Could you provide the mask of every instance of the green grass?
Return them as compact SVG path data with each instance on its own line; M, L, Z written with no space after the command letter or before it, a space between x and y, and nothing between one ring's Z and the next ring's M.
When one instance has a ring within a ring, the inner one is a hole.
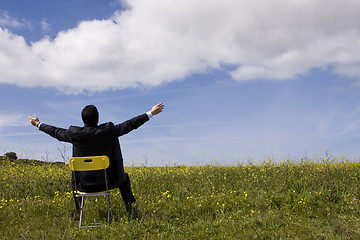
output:
M318 159L312 161L298 162L288 161L280 163L268 162L260 164L232 166L203 166L147 167L130 167L126 169L130 176L137 200L132 217L127 215L118 190L112 193L112 221L106 224L106 214L105 199L99 197L97 202L86 202L86 208L95 210L87 212L85 222L95 220L101 222L102 228L78 228L78 222L71 218L74 208L70 185L70 170L64 164L17 160L13 161L0 160L0 239L163 239L360 239L360 212L359 205L360 187L359 183L360 164L345 159L329 161L328 156L326 160Z

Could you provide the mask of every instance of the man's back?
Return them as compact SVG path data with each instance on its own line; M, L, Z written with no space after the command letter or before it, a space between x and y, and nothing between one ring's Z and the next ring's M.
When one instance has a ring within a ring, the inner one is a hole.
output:
M67 129L58 128L44 123L39 126L40 130L58 139L58 140L72 143L73 147L73 157L94 156L105 155L109 157L110 161L110 165L108 169L108 180L110 188L114 188L119 186L126 180L124 175L123 160L120 145L118 138L120 136L126 134L142 125L149 120L149 116L146 114L142 114L120 124L115 125L110 122L99 125L85 125L84 127L72 126ZM103 173L99 171L98 175L85 172L80 172L78 177L82 179L85 184L83 186L79 186L81 190L92 191L97 191L104 190L105 186L101 179L104 179Z

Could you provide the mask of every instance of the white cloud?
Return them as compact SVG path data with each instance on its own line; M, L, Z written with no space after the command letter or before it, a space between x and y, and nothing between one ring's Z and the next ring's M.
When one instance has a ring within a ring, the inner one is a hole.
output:
M5 11L0 14L0 26L4 27L19 28L30 28L30 24L28 23L23 19L21 21L17 19L10 16L9 16L8 12Z
M42 31L46 33L47 32L51 29L50 26L50 25L44 17L40 23L42 30Z
M212 68L220 68L225 65L230 65L236 68L228 73L236 80L241 81L261 78L285 80L304 73L313 68L329 68L337 74L352 77L360 77L360 16L358 12L360 2L356 0L343 1L339 0L328 1L324 0L286 1L275 0L243 1L232 0L214 1L188 0L176 1L154 0L155 1L135 0L125 2L128 7L126 11L115 13L111 19L81 22L76 28L61 32L53 39L45 38L28 46L22 37L14 35L3 28L0 32L0 69L2 73L0 83L11 83L21 86L36 87L34 86L54 87L64 92L73 93L144 86L153 86L184 78L193 73L202 73Z
M6 113L2 112L1 114L0 112L0 131L3 127L16 126L22 126L29 125L29 122L28 122L23 114L19 114L15 113L16 114L10 113Z

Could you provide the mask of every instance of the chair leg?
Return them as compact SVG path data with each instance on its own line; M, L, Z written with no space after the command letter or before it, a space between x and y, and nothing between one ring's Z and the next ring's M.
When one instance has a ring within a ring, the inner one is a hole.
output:
M84 203L84 197L81 197L80 213L79 228L81 228L82 220L83 209Z
M85 197L83 196L79 197L77 198L81 198L80 203L80 213L79 228L83 227L82 226L83 212L84 205L85 199ZM107 222L111 221L110 220L110 210L111 208L110 195L107 195L108 199L108 207ZM95 227L93 226L88 226L91 227Z
M110 195L108 195L108 211L107 222L109 222L110 218L110 206L111 208L110 201Z

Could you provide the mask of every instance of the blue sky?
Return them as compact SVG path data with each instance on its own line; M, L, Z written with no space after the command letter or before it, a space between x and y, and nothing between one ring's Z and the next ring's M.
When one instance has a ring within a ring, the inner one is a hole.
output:
M0 149L4 152L14 151L21 157L62 161L60 150L65 148L67 157L71 155L71 146L62 144L29 125L27 114L37 114L42 122L65 128L71 125L81 125L80 112L85 105L95 104L100 112L100 122L110 121L118 123L149 110L157 103L164 102L165 110L143 126L120 139L126 164L146 165L185 164L232 164L251 161L261 161L269 155L281 160L287 157L298 159L303 156L323 155L324 151L355 158L359 157L360 121L359 91L360 87L360 17L358 13L360 1L282 1L278 0L244 1L229 0L219 1L188 0L176 1L155 0L69 1L41 1L3 0L0 5Z

